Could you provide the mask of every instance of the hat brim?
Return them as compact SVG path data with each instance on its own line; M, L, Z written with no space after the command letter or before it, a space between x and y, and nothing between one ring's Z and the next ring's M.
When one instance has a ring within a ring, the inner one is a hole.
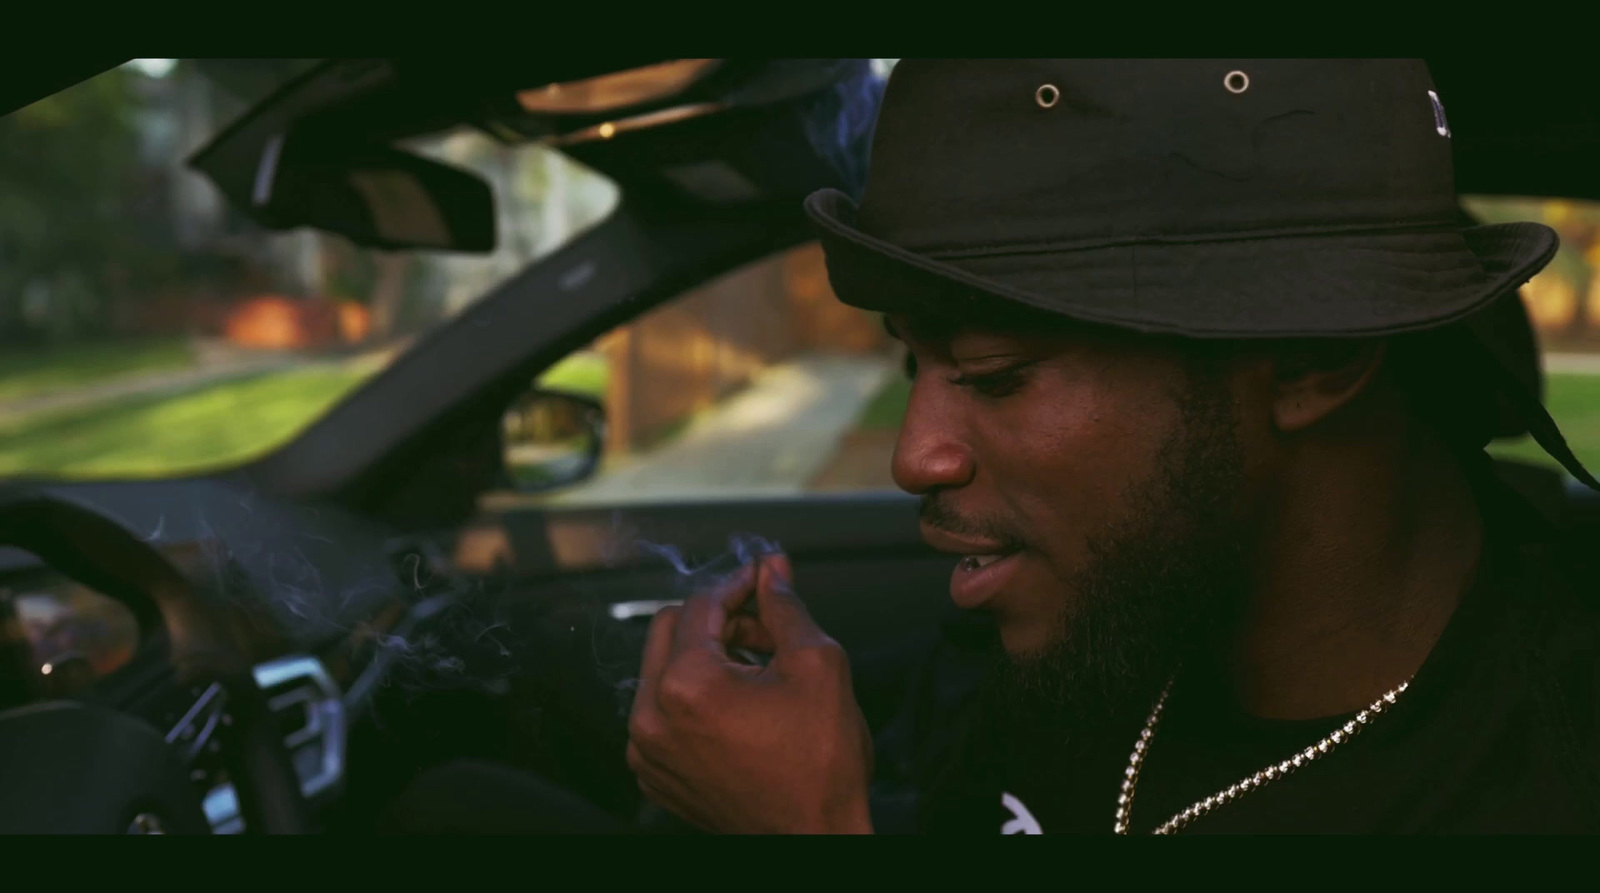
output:
M1560 242L1552 229L1536 223L1513 223L1431 231L1325 233L1242 239L1177 240L1070 250L980 251L933 256L916 253L861 231L856 225L856 205L838 190L823 190L808 197L805 210L818 227L834 291L845 304L886 313L913 312L960 300L963 292L987 294L1087 322L1146 332L1205 338L1268 338L1370 336L1427 330L1468 317L1533 277L1554 255Z

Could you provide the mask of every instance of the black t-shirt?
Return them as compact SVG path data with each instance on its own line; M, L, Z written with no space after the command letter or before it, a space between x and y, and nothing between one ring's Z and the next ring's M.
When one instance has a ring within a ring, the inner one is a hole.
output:
M1268 783L1193 821L1181 833L1600 833L1600 743L1595 725L1600 706L1600 630L1588 581L1567 579L1536 531L1540 524L1520 498L1490 482L1478 488L1486 520L1486 546L1475 579L1430 655L1396 705L1353 739L1291 775ZM1111 833L1121 782L1144 716L1133 716L1083 737L1085 743L1069 751L1034 742L1005 740L1003 721L971 715L958 755L923 798L918 827L927 833ZM1306 748L1349 720L1349 716L1290 722L1261 720L1243 713L1211 673L1178 677L1138 779L1131 832L1144 835L1184 808Z

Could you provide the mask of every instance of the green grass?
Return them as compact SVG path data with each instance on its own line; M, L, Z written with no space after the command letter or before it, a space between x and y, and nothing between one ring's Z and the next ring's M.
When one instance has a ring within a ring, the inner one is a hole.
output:
M1560 427L1575 455L1591 470L1600 469L1600 375L1568 374L1549 374L1546 381L1546 406ZM1529 436L1520 439L1491 445L1490 452L1495 455L1532 462L1554 468L1560 468Z
M194 358L188 345L182 338L141 341L77 344L55 347L11 348L0 352L0 402L29 398L52 392L65 391L131 374L180 369L193 365Z
M609 367L603 354L588 352L578 352L564 359L544 373L538 380L538 386L542 388L570 391L589 396L601 401L605 399L609 382Z
M360 363L348 366L290 370L228 381L181 394L122 398L66 410L47 410L8 416L0 411L0 476L32 474L72 477L155 477L215 469L242 463L286 442L376 370ZM183 340L167 340L20 350L0 356L0 401L80 388L124 375L183 368L194 361ZM578 352L541 376L539 386L582 393L603 401L610 376L604 356Z
M223 383L175 396L131 398L84 408L0 418L0 476L29 473L72 477L161 476L200 471L241 463L282 444L376 370L365 364L275 372Z

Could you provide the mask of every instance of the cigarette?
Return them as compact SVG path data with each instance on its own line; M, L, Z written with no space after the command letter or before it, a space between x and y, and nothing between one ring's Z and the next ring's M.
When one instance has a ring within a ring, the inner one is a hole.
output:
M765 572L764 561L760 555L755 559L756 569L754 584L754 591L741 607L740 612L745 613L753 617L759 617L758 593L762 584L762 577Z
M731 650L730 654L744 663L751 665L765 667L770 661L770 656L756 653L744 648L735 648Z

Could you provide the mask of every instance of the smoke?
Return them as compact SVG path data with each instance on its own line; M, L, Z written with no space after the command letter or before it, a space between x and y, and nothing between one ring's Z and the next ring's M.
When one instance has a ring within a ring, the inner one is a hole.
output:
M424 537L389 540L345 529L346 520L320 521L316 511L284 513L272 504L247 498L241 503L197 509L189 526L166 517L153 536L201 543L197 569L252 627L250 638L269 642L281 636L286 647L345 657L357 673L381 655L389 667L378 683L388 699L410 700L441 691L472 691L505 696L517 678L544 698L586 703L606 714L605 692L615 694L618 718L625 719L631 708L648 617L619 621L609 610L620 599L670 603L715 586L763 556L781 553L779 543L751 533L728 535L721 550L711 554L677 545L655 530L646 538L616 515L602 555L607 573L594 577L561 577L543 584L517 583L506 566L481 578L456 575L447 558ZM397 585L420 619L413 625L373 622L393 604Z
M698 561L679 547L635 537L632 541L636 549L665 561L675 571L674 586L676 600L682 600L695 593L716 588L732 576L764 556L782 554L781 546L777 542L758 535L734 533L728 537L726 550L708 559ZM629 714L640 681L636 675L615 682L619 715L624 718ZM764 657L736 648L735 657L750 663L764 664Z
M237 504L248 519L227 512L195 510L194 529L199 547L196 570L210 581L207 587L251 627L250 639L289 648L348 658L357 672L382 655L389 667L380 684L411 698L433 691L466 688L501 694L522 667L521 657L527 643L516 637L507 602L510 589L502 579L459 579L437 558L425 558L426 548L404 548L408 543L347 536L316 527L317 514L286 516L276 522L248 497ZM386 608L416 609L426 603L431 607L427 621L409 629L407 622L373 624ZM395 605L396 582L406 591L407 605ZM165 518L151 537L158 538L171 527Z
M697 564L693 557L677 546L640 539L634 540L638 549L661 559L668 563L676 573L675 585L684 598L696 591L715 587L728 577L765 555L781 554L781 547L775 542L754 534L733 534L728 538L726 551Z
M865 183L874 128L887 81L878 73L869 59L846 60L847 71L830 89L805 102L798 112L808 141L813 149L828 162L839 179L839 184L849 195L859 200Z

